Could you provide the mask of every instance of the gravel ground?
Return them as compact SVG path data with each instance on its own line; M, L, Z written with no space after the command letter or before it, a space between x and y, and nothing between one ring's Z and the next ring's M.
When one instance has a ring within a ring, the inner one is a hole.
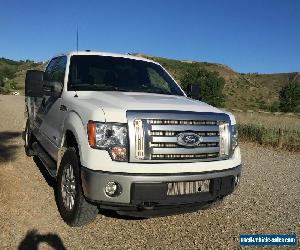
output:
M251 144L241 144L243 162L243 174L241 183L237 191L225 200L220 207L188 214L140 220L116 217L112 214L99 214L95 222L81 228L69 228L60 218L55 201L53 187L53 181L47 176L39 163L28 157L24 153L21 133L23 125L24 97L14 96L0 96L0 249L33 249L37 243L41 249L58 248L63 246L67 249L101 249L105 248L124 249L136 248L159 249L234 249L239 248L238 238L240 234L279 234L296 233L299 238L300 230L300 154L280 151Z

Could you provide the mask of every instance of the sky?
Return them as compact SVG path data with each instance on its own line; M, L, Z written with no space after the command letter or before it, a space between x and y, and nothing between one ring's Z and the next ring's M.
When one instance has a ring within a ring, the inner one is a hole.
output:
M162 1L152 0L126 0L71 1L63 0L39 1L35 0L19 1L12 0L8 1L0 0L0 57L4 57L17 60L31 59L37 61L44 61L61 52L76 50L76 28L78 24L79 34L79 49L125 53L139 52L151 55L184 60L190 60L222 63L239 72L251 72L268 73L300 71L300 0L227 0L166 0Z

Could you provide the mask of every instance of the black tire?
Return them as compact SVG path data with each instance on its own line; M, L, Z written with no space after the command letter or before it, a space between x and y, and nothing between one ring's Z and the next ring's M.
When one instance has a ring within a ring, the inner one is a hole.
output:
M56 186L57 203L58 209L63 220L70 226L75 227L84 225L89 223L93 221L96 217L99 211L98 207L86 201L85 197L83 196L81 184L80 167L79 158L75 148L71 147L66 150L63 156L59 169L57 177L57 188ZM72 197L73 202L74 200L74 205L70 208L64 203L67 201L63 197L63 193L66 193L63 190L63 179L67 177L63 177L69 167L70 170L70 165L73 170L74 181L75 189L74 187L75 193Z
M29 156L29 157L34 155L32 148L33 147L31 147L34 141L34 138L31 132L30 125L30 121L31 120L27 119L26 125L24 133L24 147L26 155Z

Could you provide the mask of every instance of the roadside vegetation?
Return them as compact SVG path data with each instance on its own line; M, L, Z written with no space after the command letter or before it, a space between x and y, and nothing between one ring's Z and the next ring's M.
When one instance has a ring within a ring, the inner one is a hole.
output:
M279 94L279 98L280 102L279 106L279 110L283 112L296 112L300 113L300 83L298 82L293 82L295 81L291 82L287 85L282 88Z
M300 151L300 116L293 114L276 113L256 112L239 112L233 111L234 114L237 120L239 136L240 141L249 141L258 143L262 145L268 145L272 146L276 148L280 148L292 151Z
M189 68L185 73L181 79L181 85L185 92L189 94L189 87L191 83L198 85L200 90L200 99L205 102L214 106L220 107L224 107L225 101L225 95L223 94L223 90L225 83L224 77L220 77L218 73L209 71L204 68L194 67Z

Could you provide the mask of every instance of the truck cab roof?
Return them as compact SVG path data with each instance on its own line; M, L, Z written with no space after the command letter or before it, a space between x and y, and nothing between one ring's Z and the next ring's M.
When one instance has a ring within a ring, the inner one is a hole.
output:
M147 59L142 57L135 56L128 54L123 54L106 52L94 51L87 50L83 51L71 51L59 54L54 57L62 56L66 56L70 57L74 55L89 55L104 56L117 57L126 58L130 59L143 61L150 62L157 64L159 64L158 63L152 60Z

